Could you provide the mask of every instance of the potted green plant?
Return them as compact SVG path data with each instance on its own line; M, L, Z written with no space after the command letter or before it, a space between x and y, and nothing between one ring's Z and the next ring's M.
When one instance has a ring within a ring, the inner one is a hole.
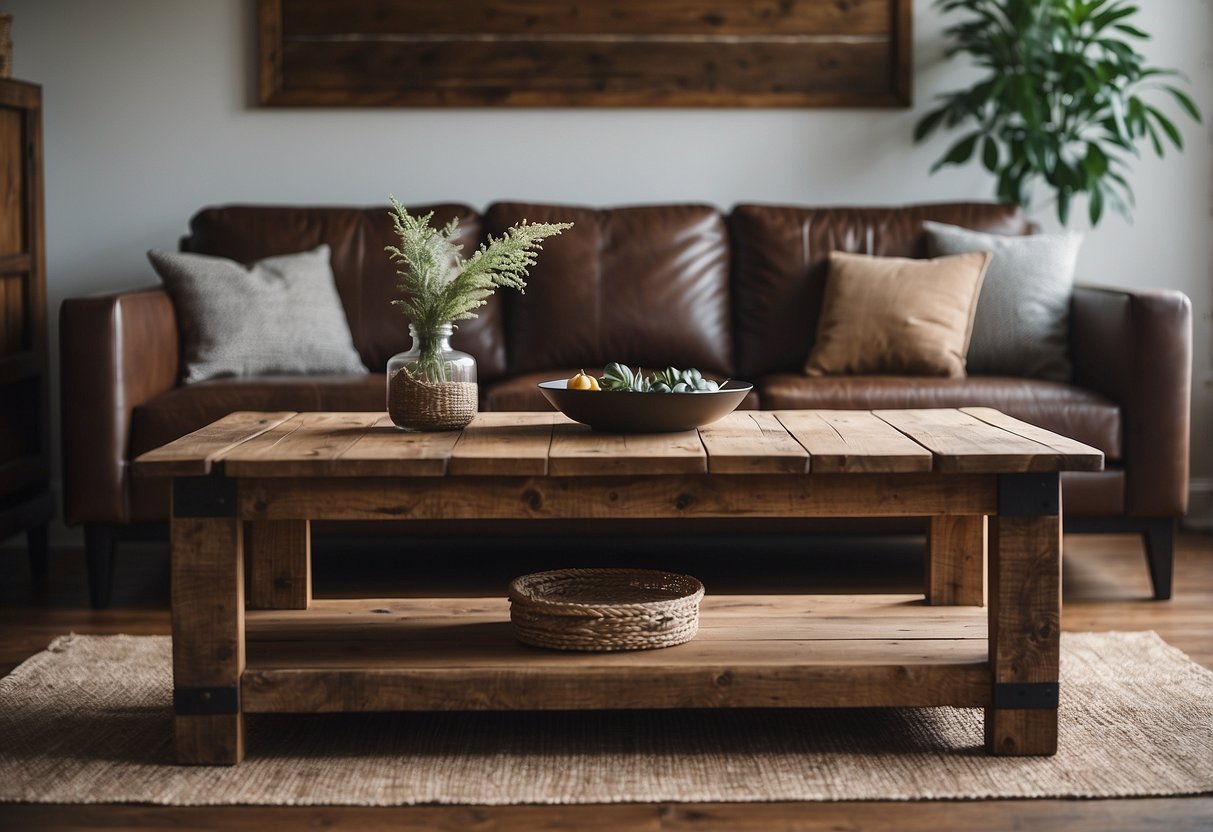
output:
M469 260L462 258L457 219L438 230L430 226L433 213L414 218L396 198L391 197L393 224L400 244L384 248L398 265L399 288L405 297L394 302L408 318L412 348L391 358L387 367L387 407L394 424L405 430L449 430L464 427L477 412L478 393L475 362L471 355L452 349L449 342L456 321L470 319L499 286L524 291L529 267L535 264L542 240L572 227L570 223L520 223L508 229L501 238L490 237Z
M1097 224L1108 205L1130 220L1134 195L1126 176L1130 160L1147 140L1160 158L1167 142L1182 150L1182 137L1176 126L1152 101L1151 96L1170 96L1187 115L1199 122L1201 114L1189 95L1162 79L1179 75L1175 71L1150 67L1132 44L1150 37L1130 22L1139 9L1125 2L1106 0L936 0L936 7L945 13L965 12L965 18L944 30L952 41L946 55L967 54L985 73L972 87L942 94L943 103L926 114L916 125L915 140L920 142L940 128L964 128L968 131L950 147L932 168L965 164L976 155L987 170L997 177L997 197L1029 207L1034 185L1043 182L1055 195L1057 216L1063 225L1068 222L1074 196L1086 194L1091 224Z

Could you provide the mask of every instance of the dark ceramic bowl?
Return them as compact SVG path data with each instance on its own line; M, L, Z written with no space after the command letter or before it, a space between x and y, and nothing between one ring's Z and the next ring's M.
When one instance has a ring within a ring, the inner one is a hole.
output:
M686 431L716 421L734 410L752 389L752 384L729 380L719 391L688 393L594 391L567 389L567 379L541 382L537 385L549 402L570 418L600 431L634 433Z

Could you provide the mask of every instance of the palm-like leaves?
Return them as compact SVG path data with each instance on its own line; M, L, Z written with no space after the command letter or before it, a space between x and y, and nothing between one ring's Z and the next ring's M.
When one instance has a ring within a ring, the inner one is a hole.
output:
M1129 157L1139 155L1138 145L1146 139L1160 158L1167 142L1182 150L1182 136L1172 121L1142 96L1146 93L1166 93L1192 118L1200 122L1200 112L1186 92L1159 80L1178 73L1146 66L1144 58L1129 43L1149 36L1128 22L1139 8L1121 0L936 0L942 12L965 12L966 18L944 30L952 42L947 55L966 54L988 73L972 88L943 94L941 105L927 113L916 125L915 141L921 141L939 129L969 126L969 131L954 143L931 169L966 163L979 151L982 165L997 177L996 191L998 198L1029 206L1032 184L1041 179L1054 191L1059 221L1067 224L1073 197L1086 193L1092 225L1098 223L1107 204L1129 219L1134 196L1126 177Z

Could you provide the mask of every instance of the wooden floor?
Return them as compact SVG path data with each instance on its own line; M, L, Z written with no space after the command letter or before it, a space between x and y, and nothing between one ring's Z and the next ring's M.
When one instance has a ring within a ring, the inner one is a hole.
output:
M358 830L808 830L1067 830L1213 830L1213 796L1190 798L1123 800L1038 800L961 802L636 805L475 807L329 808L82 806L0 804L0 829L267 829L307 827ZM736 577L736 560L720 552L735 542L716 540L711 547L685 543L662 551L660 561L621 542L609 540L543 555L502 552L498 541L491 558L474 542L402 556L395 544L319 540L316 546L316 596L321 597L500 594L509 577L533 569L601 563L608 552L614 562L632 561L692 572L712 590L750 593L915 592L921 584L921 539L838 540L822 538L809 549L781 540L745 554L746 577ZM1204 665L1213 668L1213 536L1182 533L1176 563L1175 598L1153 603L1138 540L1128 536L1066 536L1064 574L1064 627L1068 630L1153 630ZM0 550L0 672L7 672L63 632L156 634L169 632L167 547L157 543L130 543L119 547L113 609L96 613L88 609L82 553L71 549L52 553L50 579L34 584L21 550Z

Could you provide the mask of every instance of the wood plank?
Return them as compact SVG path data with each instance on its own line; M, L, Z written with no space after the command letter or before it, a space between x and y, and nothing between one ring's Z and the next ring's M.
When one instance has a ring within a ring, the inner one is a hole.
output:
M334 6L330 0L284 0L282 21L285 38L307 38L412 36L445 34L490 35L494 34L561 35L594 33L626 36L638 33L774 36L832 34L863 35L886 34L891 27L887 3L788 3L776 10L762 4L740 4L732 0L600 0L594 3L537 3L533 0L448 0L440 5L427 0L397 0L392 4L352 0Z
M520 413L480 412L464 430L453 448L447 469L451 475L500 476L541 476L548 473L548 454L552 439L553 425L559 421L568 422L567 418L557 412L534 412Z
M988 704L991 687L985 638L964 637L966 616L958 616L947 638L796 639L739 637L725 628L706 628L690 643L660 650L613 653L586 653L544 650L524 646L513 637L504 603L497 599L497 621L466 621L462 611L484 600L452 599L445 619L431 619L430 635L404 627L400 638L368 639L353 626L350 641L310 640L296 631L288 641L274 640L279 630L262 628L291 614L260 615L249 633L249 663L241 690L249 711L339 711L350 710L641 707L770 707L963 704L970 706ZM928 627L950 630L946 623Z
M366 431L332 460L329 473L334 476L441 476L446 473L451 452L460 436L458 431L408 432L398 429L387 414L383 414Z
M171 525L172 626L173 632L173 685L175 690L237 688L246 664L241 522L234 518L174 518ZM243 713L174 716L177 761L184 764L227 765L239 763L244 757L245 723Z
M1159 830L1167 832L1208 832L1208 818L1213 816L1213 797L993 800L683 803L450 806L431 805L379 807L347 806L156 806L113 804L0 804L0 827L23 830L142 829L179 832L224 830L228 832L261 832L276 828L352 830L359 832L534 832L538 830L576 830L580 832L767 832L778 829L794 829L798 832L835 832L839 830L914 832L1014 832L1063 829L1067 832L1097 832Z
M22 151L26 148L25 129L26 110L5 107L0 109L0 144L5 150L0 156L0 255L13 255L28 254L27 225L29 218L25 209L28 183L25 155Z
M932 467L931 453L867 411L831 410L781 410L773 412L788 431L810 453L809 470L814 473L903 472L929 471Z
M1065 470L1097 471L1103 469L1104 453L1098 449L1062 435L1014 418L992 408L982 407L968 407L959 409L964 413L986 423L1003 429L1016 435L1049 447L1057 453Z
M1059 471L1066 469L1064 457L1048 446L1020 436L954 409L904 409L900 410L878 410L873 413L933 452L935 457L935 470L943 472L989 472L998 473Z
M614 668L565 668L542 673L513 673L501 668L469 669L388 667L380 669L273 669L250 666L240 687L247 712L337 712L415 710L542 710L716 707L925 707L943 705L978 707L989 701L989 671L981 648L960 655L951 642L940 642L951 654L930 656L930 662L899 661L891 665L867 664L848 667L798 666L794 668L699 665L695 667L653 667L646 673L623 674Z
M312 598L311 550L310 524L307 520L278 520L248 523L246 556L250 581L247 606L251 609L274 609L307 610Z
M311 412L299 414L250 440L235 447L221 456L225 473L229 476L315 477L333 474L336 467L334 462L384 416L382 412Z
M974 606L945 611L925 606L920 596L778 596L706 595L700 606L700 637L718 641L801 641L851 639L923 639L986 638L987 612ZM505 597L484 598L316 600L310 609L249 612L246 627L251 642L301 641L311 643L389 640L408 645L408 650L423 654L432 646L469 647L458 643L466 636L501 626L509 621L509 603ZM579 662L577 654L565 654L559 661ZM469 652L477 652L473 642Z
M930 516L949 513L991 514L997 511L997 487L994 477L959 475L941 477L929 474L787 476L772 475L714 475L646 477L577 477L487 478L479 477L360 480L351 478L322 480L302 478L249 479L240 485L241 516L246 520L281 519L410 520L583 518L832 517Z
M926 564L926 597L930 603L940 605L967 605L982 606L985 602L985 579L987 530L985 516L952 515L931 517L929 525Z
M1034 517L992 517L990 523L990 560L989 646L993 683L1057 683L1059 676L1061 616L1061 539L1060 518L1055 515ZM1050 755L1057 751L1057 708L1013 709L987 707L985 717L986 749L996 755Z
M717 421L699 428L699 436L708 455L708 471L714 474L733 473L805 473L808 469L808 452L786 431L773 412L757 411L735 411Z
M585 425L567 422L554 424L547 471L552 476L662 475L707 473L707 454L697 432L693 431L658 434L622 434L598 432Z
M845 92L856 101L888 93L893 70L887 37L744 40L615 38L571 39L483 39L476 37L414 41L286 41L282 47L284 80L287 90L351 90L393 96L398 103L455 105L472 103L520 105L540 97L565 106L601 99L649 104L689 97L695 101L713 100L741 103L752 94L796 105L815 95Z
M215 462L240 444L275 428L295 416L294 412L283 411L279 412L234 412L205 427L137 457L132 469L136 476L202 476L210 474Z

